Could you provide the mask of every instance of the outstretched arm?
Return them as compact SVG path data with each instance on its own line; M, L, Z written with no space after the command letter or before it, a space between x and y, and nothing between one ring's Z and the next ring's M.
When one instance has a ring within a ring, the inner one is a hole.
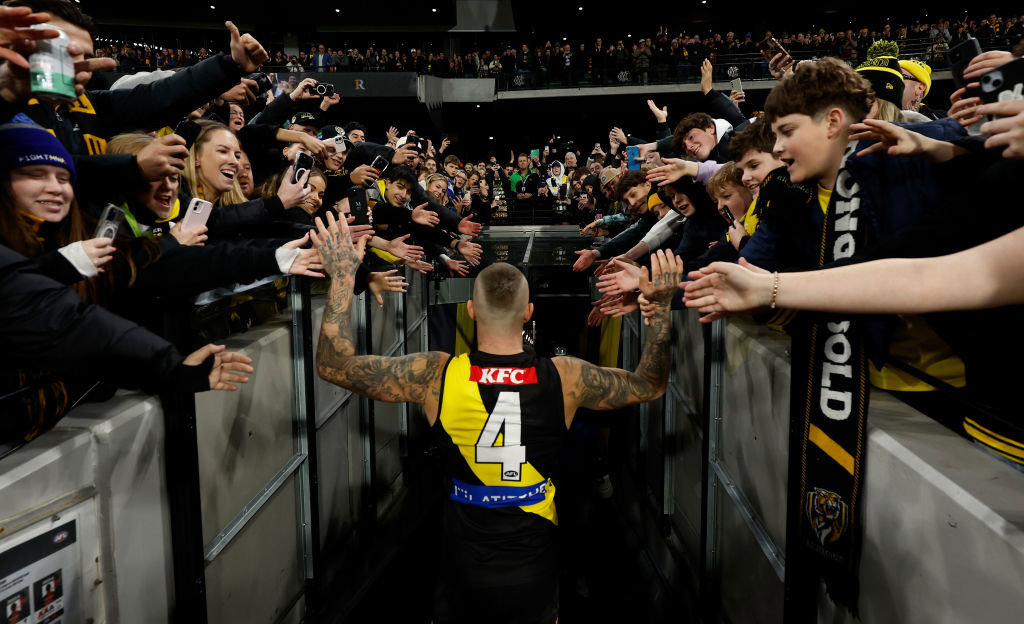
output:
M389 357L369 355L356 356L351 322L351 311L355 273L360 263L365 243L361 240L358 247L352 244L347 225L344 221L337 223L328 211L328 227L317 218L317 232L313 233L314 242L322 257L325 269L332 279L322 323L317 356L317 370L321 378L375 400L394 402L408 401L422 404L431 423L436 418L441 376L449 356L441 352L418 353L402 357Z
M566 424L570 424L577 408L608 410L653 400L661 396L667 385L670 361L670 330L669 307L683 266L672 253L660 250L651 259L653 277L649 278L646 266L641 274L640 288L645 297L656 306L648 328L644 349L636 370L631 372L620 369L600 367L576 358L553 358L554 362L559 371L565 396Z
M909 259L892 258L824 270L773 275L741 261L742 266L725 263L715 263L690 276L696 280L686 285L686 306L699 308L706 315L701 321L710 321L730 314L755 310L770 304L774 292L776 305L781 308L860 313L918 313L987 308L1024 302L1023 259L1024 227L980 246L947 256Z

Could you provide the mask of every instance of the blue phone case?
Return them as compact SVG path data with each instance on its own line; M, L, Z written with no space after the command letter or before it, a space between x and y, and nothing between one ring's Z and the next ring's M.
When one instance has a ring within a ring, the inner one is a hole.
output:
M639 157L639 146L627 146L627 165L629 170L641 170L642 163L636 159Z

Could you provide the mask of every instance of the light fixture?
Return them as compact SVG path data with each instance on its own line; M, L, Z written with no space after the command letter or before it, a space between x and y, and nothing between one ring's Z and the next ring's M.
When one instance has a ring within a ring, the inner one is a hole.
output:
M479 109L481 106L480 104L477 104L476 107L477 108Z
M210 9L212 10L216 8L215 7L214 5L210 5Z
M561 40L566 41L567 39L567 37L563 37L563 39Z
M579 6L578 9L579 11L583 11L583 6Z
M494 137L486 137L489 139L493 141L494 139Z
M433 13L436 13L437 11L437 9L435 8L433 8L431 9Z
M340 13L340 8L336 8L335 11L336 13Z

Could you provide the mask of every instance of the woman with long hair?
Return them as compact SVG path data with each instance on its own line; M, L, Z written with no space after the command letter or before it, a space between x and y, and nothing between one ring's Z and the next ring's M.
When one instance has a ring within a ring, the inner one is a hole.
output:
M280 186L273 196L248 200L239 186L238 176L241 170L242 152L238 139L232 131L222 124L210 121L197 121L198 132L190 148L182 175L184 182L179 191L180 202L185 206L194 196L211 202L216 205L207 224L211 238L237 236L244 233L264 232L273 215L295 207L305 201L309 194L308 175L295 182L290 174L282 176Z

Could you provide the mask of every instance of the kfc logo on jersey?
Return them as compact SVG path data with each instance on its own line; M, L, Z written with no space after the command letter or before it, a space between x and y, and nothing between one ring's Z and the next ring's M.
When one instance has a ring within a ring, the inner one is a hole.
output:
M479 384L492 385L514 385L533 384L537 383L537 378L536 369L532 367L524 369L520 368L484 368L476 366L471 366L471 373L470 380Z

